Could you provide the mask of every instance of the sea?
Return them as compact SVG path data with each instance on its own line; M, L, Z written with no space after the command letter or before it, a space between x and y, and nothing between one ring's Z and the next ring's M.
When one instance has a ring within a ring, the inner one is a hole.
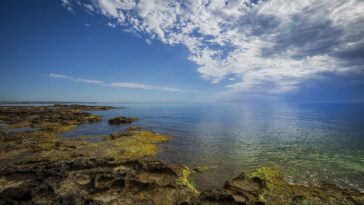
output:
M135 125L150 130L171 136L171 141L159 145L160 151L156 158L165 162L181 164L193 168L203 166L209 167L207 171L192 174L191 179L196 187L201 190L205 190L223 186L224 182L244 173L263 166L270 166L281 170L288 182L306 185L318 185L324 182L332 183L345 188L353 188L364 192L364 104L356 103L95 103L91 105L110 105L118 108L112 110L91 112L95 114L103 116L104 121L100 122L82 125L73 130L63 133L63 137L94 136L106 135L116 132L121 132L131 125ZM117 116L134 116L140 118L135 123L117 126L108 125L107 120Z

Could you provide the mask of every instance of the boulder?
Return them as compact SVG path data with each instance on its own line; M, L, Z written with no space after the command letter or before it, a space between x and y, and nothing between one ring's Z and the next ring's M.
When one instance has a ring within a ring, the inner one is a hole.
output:
M122 124L131 123L137 120L137 118L135 117L130 117L118 116L120 117L116 117L109 120L108 123L111 125L117 125Z

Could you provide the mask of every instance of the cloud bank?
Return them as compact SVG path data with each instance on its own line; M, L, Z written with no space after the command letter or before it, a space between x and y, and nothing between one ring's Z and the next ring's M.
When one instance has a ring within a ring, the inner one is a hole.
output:
M47 75L51 78L55 78L67 80L75 82L90 84L92 84L109 87L118 88L128 88L135 89L154 90L158 91L175 92L196 92L198 91L193 91L183 90L175 88L159 86L147 84L140 83L122 82L115 82L109 83L102 81L79 78L76 78L71 76L60 74L54 73L50 73Z
M287 92L296 89L301 82L322 73L334 73L357 72L364 71L364 0L301 0L297 1L287 0L91 0L86 3L79 2L75 5L81 6L89 11L108 17L110 26L114 27L119 26L122 30L136 32L148 41L157 40L169 45L182 44L189 50L189 59L197 64L197 68L202 77L212 83L218 83L225 79L229 80L228 89L235 91L261 91L273 93Z

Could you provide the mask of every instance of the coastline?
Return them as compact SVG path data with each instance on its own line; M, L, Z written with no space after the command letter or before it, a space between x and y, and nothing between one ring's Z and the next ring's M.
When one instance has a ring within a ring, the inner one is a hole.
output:
M282 174L277 170L267 167L254 170L248 174L243 174L226 183L223 188L199 193L187 178L192 171L188 168L180 165L167 164L152 159L158 151L157 144L169 140L168 136L158 134L151 131L136 128L106 136L99 136L103 139L98 142L90 142L85 138L62 138L58 134L72 129L82 124L95 122L103 120L100 116L90 114L86 111L114 109L114 107L70 105L55 105L53 106L30 106L0 107L0 122L7 124L0 133L1 144L0 171L0 204L12 203L61 204L73 203L78 204L92 203L99 204L111 203L120 204L249 204L323 204L331 203L344 204L364 204L364 194L354 190L343 189L331 184L325 184L321 187L308 187L290 184L284 181ZM36 129L17 132L7 132L8 129L29 127Z

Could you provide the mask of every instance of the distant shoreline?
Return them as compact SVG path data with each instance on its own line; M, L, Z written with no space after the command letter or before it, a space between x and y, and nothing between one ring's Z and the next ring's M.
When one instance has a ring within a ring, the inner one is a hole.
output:
M0 104L96 104L99 102L84 102L62 101L0 101Z
M50 104L110 104L125 103L129 104L131 103L135 104L144 103L192 103L205 103L210 104L211 102L188 102L180 101L182 102L176 101L167 102L161 101L162 102L156 101L137 102L127 101L114 102L110 102L104 101L106 102L84 101L0 101L0 105L9 104L17 105L18 104L45 104L43 105ZM364 101L357 101L355 102L276 102L279 104L364 104ZM212 102L214 103L226 103L230 104L230 103L234 104L239 103L252 103L250 102L246 102L242 101L244 102Z

